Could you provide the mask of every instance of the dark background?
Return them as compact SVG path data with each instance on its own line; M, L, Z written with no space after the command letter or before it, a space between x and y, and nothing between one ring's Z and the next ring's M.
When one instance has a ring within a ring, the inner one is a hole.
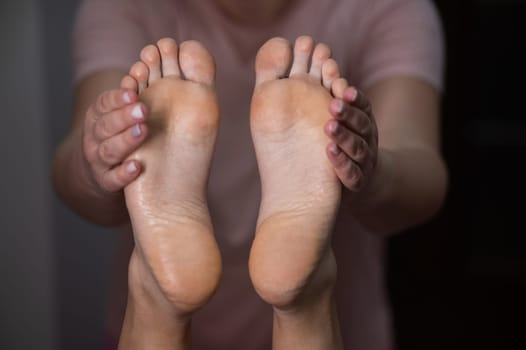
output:
M395 323L400 349L526 349L526 302L526 231L524 224L526 185L522 164L526 158L526 121L523 107L526 55L523 50L526 31L526 3L522 1L437 1L436 3L442 15L445 26L448 52L447 57L446 91L443 103L443 140L445 157L450 169L451 183L450 193L442 212L430 223L389 240L388 283L395 316Z
M517 0L436 1L446 30L447 54L446 88L443 103L443 134L444 154L450 170L451 182L450 192L442 212L430 222L389 240L387 279L390 298L392 302L399 350L426 349L526 349L525 323L526 269L526 242L522 211L525 192L524 171L519 169L526 156L526 122L522 108L526 55L522 52L525 40L526 2ZM0 349L101 349L102 314L106 289L117 237L115 233L89 224L64 207L49 189L49 170L52 153L69 128L72 94L71 85L70 32L77 0L0 0L1 38L0 72L4 79L0 99L8 108L4 115L0 150L5 163L0 165L3 203L0 212L2 240L0 247ZM16 115L22 109L34 119L20 118Z

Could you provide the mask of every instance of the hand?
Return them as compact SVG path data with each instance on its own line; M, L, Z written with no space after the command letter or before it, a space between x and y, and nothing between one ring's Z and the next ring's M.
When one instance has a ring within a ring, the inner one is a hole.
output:
M333 92L336 97L330 103L329 110L333 118L326 123L325 131L331 140L327 147L327 155L334 167L336 173L344 186L351 191L356 192L364 188L372 177L377 162L378 146L378 133L377 128L369 101L365 95L354 87L348 87L344 80L340 79L333 86Z
M147 115L147 107L138 100L137 92L129 89L118 89L105 92L99 95L95 103L91 105L86 113L82 137L84 157L88 165L88 171L98 187L106 192L116 192L121 190L139 175L141 168L140 162L133 160L124 160L146 139L147 129L145 122Z

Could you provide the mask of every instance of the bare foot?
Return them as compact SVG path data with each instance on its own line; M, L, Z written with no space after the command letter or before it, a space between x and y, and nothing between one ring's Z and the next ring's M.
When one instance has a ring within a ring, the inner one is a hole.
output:
M331 117L329 113L329 104L331 100L330 86L339 76L338 67L330 57L330 50L326 45L318 44L315 49L311 37L299 37L292 52L289 42L280 38L271 39L259 50L256 61L256 83L251 106L251 128L262 184L262 198L254 243L251 250L249 265L251 278L256 290L265 301L279 308L292 307L309 295L325 290L334 283L336 276L336 266L330 245L331 230L340 200L341 185L325 152L329 140L324 132L324 126Z
M206 191L210 165L213 153L219 121L218 106L214 90L215 64L207 50L197 42L190 41L182 43L179 48L172 39L162 39L156 44L145 47L141 53L141 60L131 68L130 75L122 80L123 87L136 88L140 94L140 98L150 109L149 138L130 158L137 159L144 167L143 173L132 183L125 188L126 202L131 218L136 246L133 259L142 260L165 297L179 312L186 313L192 312L207 302L217 287L221 272L221 257L214 237L206 200ZM136 275L145 273L134 270L134 266L141 266L136 262L130 265L130 281L145 283L145 279Z

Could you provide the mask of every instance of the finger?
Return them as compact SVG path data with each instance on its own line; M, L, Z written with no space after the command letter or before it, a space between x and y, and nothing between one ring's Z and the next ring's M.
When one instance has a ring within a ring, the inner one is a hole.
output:
M100 94L97 98L93 107L96 115L99 116L103 114L108 113L115 110L123 107L136 101L137 100L137 96L135 92L129 89L118 89L114 90L111 90Z
M339 99L333 99L329 106L329 111L334 118L344 124L348 128L354 131L367 140L370 141L374 130L374 123L364 111L358 108L352 106Z
M370 117L372 116L372 110L370 102L366 95L355 87L351 86L346 89L343 94L343 100L362 110Z
M99 157L101 162L106 166L110 167L120 163L142 144L146 137L147 133L147 128L146 124L136 124L123 132L102 142L99 147Z
M96 122L93 130L95 140L101 141L114 136L137 123L143 122L145 120L147 113L147 107L141 102L128 106L122 109L113 111L100 117Z
M333 166L336 174L344 186L351 191L359 191L363 186L363 181L364 177L360 166L351 159L334 143L330 143L327 147L326 151L327 155Z
M365 139L350 130L337 121L335 120L330 120L326 125L326 132L333 142L349 157L358 164L363 164L365 161L369 153L369 146Z
M109 192L116 192L121 190L134 180L140 174L141 168L141 164L136 160L128 160L118 166L108 170L104 174L102 178L102 182L101 187L105 190Z

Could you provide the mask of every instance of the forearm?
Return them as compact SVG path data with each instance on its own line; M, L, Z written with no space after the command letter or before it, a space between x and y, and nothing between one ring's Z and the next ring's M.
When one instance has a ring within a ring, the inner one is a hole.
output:
M377 166L374 177L367 187L361 193L352 193L346 191L344 198L353 216L372 231L381 235L389 235L399 232L426 221L436 214L441 207L446 195L448 178L446 167L439 154L433 150L414 147L408 147L392 150L379 148Z
M81 137L79 129L71 133L58 148L54 157L52 171L52 177L55 190L60 199L71 209L79 215L96 224L107 226L115 226L127 222L129 219L122 191L111 193L105 193L98 188L94 180L90 178L86 162L82 153Z

